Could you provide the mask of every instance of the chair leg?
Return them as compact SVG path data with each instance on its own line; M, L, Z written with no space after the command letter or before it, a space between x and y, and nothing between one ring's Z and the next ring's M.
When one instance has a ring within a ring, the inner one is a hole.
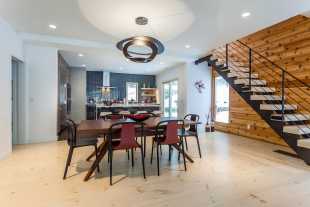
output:
M188 146L187 139L188 138L184 137L185 143L186 151L188 151Z
M171 145L169 145L169 161L171 161L171 157L172 149Z
M185 155L184 142L183 137L181 138L182 152L183 158L185 171L187 171L186 160Z
M112 185L112 164L113 156L113 152L110 148L109 152L110 162L109 161L110 167L109 171L110 169L110 185Z
M131 149L131 155L132 163L132 167L134 167L134 149ZM135 150L136 150L136 149L135 148Z
M144 136L144 142L143 140L144 144L143 142L144 146L143 145L144 150L143 148L144 154L144 158L146 155L146 136Z
M73 154L73 152L74 148L71 146L70 145L69 152L66 163L65 170L63 178L65 180L67 175L68 167L70 166Z
M126 149L128 160L129 161L130 160L130 156L129 151L130 150Z
M141 158L142 162L143 172L144 179L146 179L145 170L144 154L144 150L142 146L141 146L140 150L141 148Z
M152 141L152 145L151 156L150 163L152 164L153 159L154 145L154 138Z
M157 143L156 152L157 150L157 166L158 176L160 176L159 162L159 151L160 145L161 144Z
M200 144L199 139L197 134L196 137L195 135L198 147L199 154L200 158L202 158Z
M162 145L160 145L160 154L162 157Z
M95 149L95 152L96 156L95 154L97 160L98 158L98 149L97 145L94 145ZM97 171L100 172L100 168L98 164L98 166Z

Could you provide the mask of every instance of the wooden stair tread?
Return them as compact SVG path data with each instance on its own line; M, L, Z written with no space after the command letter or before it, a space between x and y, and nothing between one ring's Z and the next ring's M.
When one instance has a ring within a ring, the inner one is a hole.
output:
M297 142L297 146L304 148L310 149L310 139L299 139Z
M277 111L282 110L282 105L280 104L260 104L260 110L270 110ZM284 107L285 110L295 110L297 109L297 105L285 104Z
M310 134L310 125L287 125L289 126L284 126L283 128L283 132L286 133L300 135Z

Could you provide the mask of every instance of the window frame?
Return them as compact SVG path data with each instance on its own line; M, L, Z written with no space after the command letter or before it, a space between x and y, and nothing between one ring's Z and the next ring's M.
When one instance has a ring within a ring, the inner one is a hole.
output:
M132 100L129 100L128 93L128 86L131 84L135 84L136 86L136 100L133 101L138 102L139 102L139 83L137 82L126 82L126 97L127 101L130 101Z

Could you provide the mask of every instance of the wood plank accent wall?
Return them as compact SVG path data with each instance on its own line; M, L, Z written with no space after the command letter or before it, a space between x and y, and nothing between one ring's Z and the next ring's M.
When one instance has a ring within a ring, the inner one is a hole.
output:
M257 32L241 39L240 40L261 54L267 57L292 74L306 83L310 84L310 18L299 15ZM217 130L223 131L244 136L251 138L258 139L282 145L286 145L282 140L254 110L231 88L230 91L230 124L216 123L215 126ZM279 82L270 83L270 77L264 77L264 73L260 73L262 78L268 81L270 87L273 85L279 88ZM263 70L267 66L263 64L256 63L254 70L256 71ZM308 108L306 104L302 103L304 107ZM240 62L247 62L247 60L245 59ZM294 96L294 94L285 94L287 95ZM308 100L309 97L303 97ZM235 57L239 59L241 57Z
M253 109L249 106L235 90L230 87L229 94L230 103L229 110L229 117L230 123L223 123L215 122L215 128L216 130L238 135L243 136L250 138L261 140L272 143L286 146L286 144L269 126ZM214 77L218 76L214 69L213 75Z
M287 71L293 74L293 75L307 83L310 83L310 18L304 16L298 15L278 24L265 29L248 36L241 39L241 41L245 43L256 51L265 56L269 59L285 69ZM265 66L261 65L261 69Z

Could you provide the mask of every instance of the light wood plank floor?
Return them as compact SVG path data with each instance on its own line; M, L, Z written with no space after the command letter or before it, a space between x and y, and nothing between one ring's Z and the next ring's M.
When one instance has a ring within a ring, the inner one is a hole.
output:
M289 150L282 147L227 134L217 132L210 134L201 134L201 140L203 159L199 159L194 139L189 139L189 153L196 159L194 164L188 163L188 171L184 173L182 162L177 162L177 153L173 155L172 162L168 163L167 148L163 149L164 153L161 159L161 176L157 177L155 161L151 167L149 160L150 150L148 150L146 161L147 180L143 180L142 176L139 151L136 152L136 166L132 169L125 153L117 152L114 158L114 186L109 186L107 159L102 164L102 173L96 175L88 182L83 182L83 178L90 164L84 160L93 148L77 150L74 155L73 163L69 170L68 180L63 181L62 176L68 149L64 142L28 145L15 147L12 155L5 159L0 161L0 205L4 207L100 207L136 207L145 206L149 207L158 206L181 207L185 206L232 207L236 206L253 207L258 206L283 207L310 206L310 167L306 165L300 160L272 152L278 149Z

